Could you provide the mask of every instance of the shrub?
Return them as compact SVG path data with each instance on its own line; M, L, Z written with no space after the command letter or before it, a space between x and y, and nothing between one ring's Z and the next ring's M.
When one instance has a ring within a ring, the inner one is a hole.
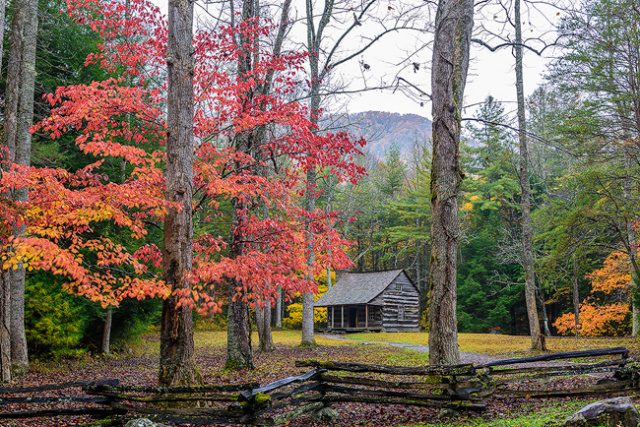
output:
M584 303L580 306L579 319L579 331L582 336L594 337L601 336L622 336L627 335L630 329L630 322L631 312L627 303L617 303L599 306L589 303ZM561 335L570 335L575 334L575 318L574 313L566 313L557 319L553 324Z
M51 356L56 360L64 357L81 355L85 351L79 347L82 338L87 316L83 316L83 307L77 304L73 297L64 292L60 286L37 282L27 286L25 290L25 330L28 344L33 354Z

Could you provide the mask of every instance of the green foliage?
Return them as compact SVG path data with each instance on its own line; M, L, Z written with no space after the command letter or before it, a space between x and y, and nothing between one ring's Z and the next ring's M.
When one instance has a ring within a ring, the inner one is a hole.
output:
M25 325L28 345L31 354L40 357L57 359L78 356L89 350L95 352L99 351L101 343L106 310L84 298L71 295L64 291L57 277L43 273L28 276L25 292ZM111 348L116 351L126 346L129 341L148 331L151 325L159 322L162 301L152 299L139 301L134 299L124 299L118 308L113 308Z
M480 145L476 148L466 148L465 162L470 173L470 178L463 181L461 203L464 242L462 246L458 274L458 331L481 333L496 329L511 333L526 332L526 326L513 320L519 320L524 306L523 287L519 282L522 271L517 257L505 257L505 242L508 238L509 227L519 216L519 185L507 134L503 125L506 121L504 109L500 103L489 96L476 114L477 124L468 126L473 138Z
M77 298L71 296L64 292L59 284L36 281L29 281L25 291L25 326L28 345L30 346L32 354L50 356L56 359L71 356L78 356L84 352L80 345L87 322L87 318L84 314L84 307L78 303Z
M504 416L488 419L484 416L479 416L466 420L460 420L454 425L462 427L519 427L523 426L532 427L543 427L558 426L562 425L567 418L591 402L582 400L563 400L543 403L529 403L522 406L518 412ZM420 424L423 426L446 426L454 424L451 421Z

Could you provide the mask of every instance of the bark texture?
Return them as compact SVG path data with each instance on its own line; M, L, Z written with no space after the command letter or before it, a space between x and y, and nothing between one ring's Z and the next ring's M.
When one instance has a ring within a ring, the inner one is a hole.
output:
M16 151L15 162L29 167L31 160L31 144L32 136L29 129L33 123L34 109L34 90L36 74L36 58L38 15L38 0L29 0L23 4L26 11L22 49L22 59L20 69L20 84L17 115L18 119L16 134ZM21 264L18 269L11 271L11 352L13 365L22 371L28 369L28 355L25 328L24 308L25 288L25 269ZM17 201L27 201L28 197L27 189L21 189L15 196ZM19 235L25 232L24 228L15 231Z
M275 347L271 331L271 309L270 302L267 301L264 307L256 306L256 323L258 331L259 342L258 347L263 352L275 350Z
M11 33L9 41L9 48L6 83L5 94L5 109L3 141L8 150L11 162L15 161L17 131L18 129L18 113L21 69L23 54L24 32L27 11L25 7L26 0L16 0L13 5L14 13L11 29Z
M429 363L435 365L460 363L457 339L456 294L458 237L459 233L458 206L458 194L463 175L459 163L459 151L461 120L460 114L469 63L469 49L471 32L473 27L473 0L440 0L437 9L433 57L432 73L433 131L433 147L431 181L431 209L432 217L431 232L432 246L430 268L430 304Z
M0 271L0 381L9 383L12 379L11 362L11 318L10 314L11 310L10 279L10 275L8 271Z
M575 326L575 337L578 338L579 336L579 328L580 324L579 319L579 311L580 307L579 302L579 292L578 283L579 285L578 268L579 264L578 263L577 257L574 253L573 266L572 282L573 298L574 318Z
M306 347L315 346L314 325L314 296L312 292L304 292L302 298L302 329L301 346ZM315 198L315 191L316 173L315 169L311 168L307 172L306 210L309 212L315 212L316 199ZM307 219L306 227L307 231L306 235L308 244L307 267L309 272L313 271L313 265L315 261L315 254L313 248L312 234L309 229L311 225ZM313 274L309 273L308 280L314 280Z
M251 341L250 322L249 314L242 283L231 279L231 289L227 323L227 356L224 368L233 369L253 368L253 354ZM244 198L233 198L232 203L233 211L232 240L230 252L230 258L234 259L244 255L246 243L251 237L244 234L245 223L249 214L249 208ZM253 59L252 50L256 47L246 35L241 33L237 37L238 49L241 53L238 62L238 72L239 79L244 79L250 72L253 66ZM251 130L246 132L236 134L233 143L237 151L249 155L254 154L256 134ZM245 21L256 16L258 5L255 0L243 0L242 5L242 20ZM249 105L252 101L253 92L249 89L243 96L242 102ZM234 167L239 170L247 166L237 161ZM256 59L258 54L257 48L255 51Z
M249 314L247 303L243 299L240 291L236 291L235 298L231 298L228 309L227 328L227 356L225 364L225 369L234 369L253 368L253 356L250 331Z
M179 204L180 208L169 209L165 222L163 256L163 274L165 282L176 292L190 287L190 274L192 270L193 235L192 214L194 138L193 128L194 108L193 75L194 70L192 41L193 3L187 0L173 0L168 3L168 25L167 58L168 77L166 163L166 199ZM179 298L174 291L170 297L163 301L161 327L161 338L159 384L163 386L174 386L201 383L202 379L195 365L192 310L186 305L178 306Z
M283 299L282 292L282 288L279 284L278 289L278 295L276 299L275 310L275 327L278 328L282 328L282 303Z
M111 332L113 320L113 310L110 306L107 310L106 315L104 322L103 333L101 347L101 354L110 354L110 342Z
M525 295L530 331L532 349L541 350L545 349L545 341L540 329L540 325L537 308L533 248L533 229L531 217L531 202L529 172L529 156L528 151L524 97L523 80L522 35L520 5L520 0L514 0L514 6L515 10L514 19L516 38L514 47L516 59L515 65L518 114L520 157L520 182L522 198L522 245L523 249L522 258L522 263L525 274Z
M310 121L316 126L319 118L321 98L320 89L321 79L320 75L319 62L320 45L322 40L324 30L329 22L333 10L334 0L325 0L322 14L316 28L314 21L313 0L306 0L307 44L310 72L311 77L309 98L310 108ZM301 346L312 346L316 345L314 334L314 300L312 292L305 292L302 301L303 306L302 315L302 331ZM316 182L316 169L308 169L307 174L307 189L305 197L305 209L309 212L315 212L316 204L315 190ZM309 252L307 262L310 272L315 261L312 238L309 228L310 224L307 222L306 227ZM315 280L311 275L308 280Z
M6 15L6 0L0 0L0 21L4 26ZM2 68L2 60L4 52L4 31L3 31L1 32L0 33L0 71Z

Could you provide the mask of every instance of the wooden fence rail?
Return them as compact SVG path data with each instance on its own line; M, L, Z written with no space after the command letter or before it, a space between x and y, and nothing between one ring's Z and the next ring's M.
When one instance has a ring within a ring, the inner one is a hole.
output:
M108 406L111 401L102 397L80 396L68 396L68 390L90 386L114 386L118 384L118 380L107 380L98 382L80 381L30 387L0 387L0 409L8 405L39 405L88 403L94 405L69 408L64 407L39 409L24 411L15 411L4 409L0 411L0 419L16 419L42 417L82 415L89 415L97 417L105 417L114 414L114 410ZM64 391L66 396L19 396L28 393L42 393L50 391Z
M94 382L77 382L36 387L8 388L0 386L0 418L21 418L66 415L90 415L94 417L112 417L116 426L138 413L155 420L201 424L278 425L339 402L355 402L377 404L390 404L471 410L482 410L492 398L526 396L530 398L600 394L624 394L640 389L640 364L629 358L627 348L618 348L559 353L518 359L507 359L481 365L429 366L407 367L311 360L297 361L295 366L312 368L304 374L282 379L266 385L254 383L231 385L162 388L120 385L117 380ZM70 404L85 406L75 408L41 409L11 412L11 405ZM564 382L576 386L552 388L550 380L561 377L574 377L578 381ZM79 388L83 391L73 396L42 396L43 392L60 392L72 388Z

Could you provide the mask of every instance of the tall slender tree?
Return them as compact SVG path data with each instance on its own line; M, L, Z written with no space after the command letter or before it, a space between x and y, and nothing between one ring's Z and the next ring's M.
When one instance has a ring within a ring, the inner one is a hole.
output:
M27 166L31 165L31 134L28 129L33 125L34 109L34 90L36 75L36 54L38 23L38 0L29 0L25 3L26 15L20 76L20 89L18 107L18 123L16 137L16 163ZM12 364L24 371L28 366L28 357L25 327L25 270L23 265L12 271L11 296L12 316L11 324L12 332L11 338ZM27 190L22 188L16 196L16 201L26 202L28 197ZM19 235L25 232L23 227L16 231Z
M190 305L179 304L179 293L190 287L192 267L193 245L192 205L193 197L194 131L194 64L192 35L193 19L193 3L187 0L173 0L168 3L167 65L168 71L166 159L165 181L167 201L180 204L180 208L170 207L165 220L163 256L163 278L172 291L171 296L164 300L162 310L159 384L165 386L171 386L201 382L194 358L193 319Z
M520 182L522 198L522 262L525 272L525 296L529 321L531 341L531 348L544 351L545 347L544 337L541 332L537 309L533 247L533 227L531 219L531 188L529 174L529 157L527 136L524 97L522 24L521 23L520 0L514 0L515 44L514 43L517 99L518 111L518 131L520 151Z
M458 209L458 192L464 175L460 167L460 153L461 110L469 63L469 51L473 20L474 0L440 0L437 11L431 77L433 112L433 146L431 180L431 234L432 244L430 270L430 309L429 364L455 364L460 362L457 340L456 299L457 257L459 230Z

